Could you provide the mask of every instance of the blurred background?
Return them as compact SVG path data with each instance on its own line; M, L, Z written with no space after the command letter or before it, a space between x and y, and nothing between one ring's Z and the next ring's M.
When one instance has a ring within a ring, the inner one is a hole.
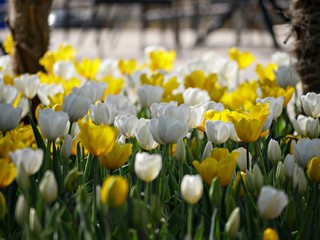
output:
M100 58L112 57L127 58L143 58L143 47L151 45L161 45L171 49L177 49L178 62L188 58L199 57L209 51L215 51L227 56L227 49L234 46L251 51L256 56L258 61L267 62L274 51L289 51L292 44L291 38L287 41L290 32L289 15L289 0L53 0L52 10L48 20L51 27L50 48L56 48L60 43L69 42L78 49L78 57ZM3 41L9 32L5 23L8 7L6 1L0 0L1 22L0 40Z

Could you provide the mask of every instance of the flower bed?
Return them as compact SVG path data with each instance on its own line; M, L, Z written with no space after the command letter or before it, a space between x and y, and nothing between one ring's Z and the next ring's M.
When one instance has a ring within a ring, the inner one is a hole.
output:
M179 70L174 68L175 52L160 48L147 48L145 62L140 63L135 60L117 59L88 59L76 60L76 51L69 45L62 45L57 49L46 53L40 61L46 71L33 75L13 76L10 55L1 57L0 108L0 237L7 239L25 238L76 239L194 239L320 239L319 224L320 140L319 135L320 95L313 93L299 96L299 77L290 64L295 61L284 53L275 53L267 66L256 64L257 79L248 81L242 71L254 62L254 56L247 52L241 52L235 48L229 50L229 59L212 53L187 63ZM40 105L33 106L35 97L40 99ZM28 112L36 107L35 114ZM300 112L307 114L295 117Z

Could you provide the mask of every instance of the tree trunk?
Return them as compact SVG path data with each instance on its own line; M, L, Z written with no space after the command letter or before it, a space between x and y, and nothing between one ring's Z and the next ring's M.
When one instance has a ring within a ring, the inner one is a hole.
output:
M39 64L39 60L47 50L49 42L49 34L48 17L52 3L52 0L10 0L9 19L8 24L13 36L14 42L14 65L13 67L16 74L29 73L35 73L45 69Z
M303 93L312 92L320 93L320 0L292 0L292 22L293 30L296 34L296 44L294 50L298 61L297 62L296 67L301 77L303 86Z

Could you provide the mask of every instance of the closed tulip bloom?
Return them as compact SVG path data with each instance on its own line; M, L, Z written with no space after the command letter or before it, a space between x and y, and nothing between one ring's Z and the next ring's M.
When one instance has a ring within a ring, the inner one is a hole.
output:
M303 109L306 115L315 118L319 118L320 116L320 94L317 94L313 92L310 92L305 95L302 96L301 99Z
M208 141L205 147L202 155L202 159L204 159L210 156L213 150L213 145L211 141Z
M284 165L284 173L285 177L290 178L294 177L293 176L293 173L294 169L297 164L295 162L294 156L289 154L287 154L286 158L285 156Z
M49 204L56 200L56 199L58 195L58 187L56 179L53 172L49 170L47 171L46 171L40 183L39 188L41 198L47 203Z
M291 121L294 127L294 129L299 135L306 136L306 126L308 118L307 116L302 115L298 115L297 119L293 118L292 120L291 118Z
M154 140L149 126L151 120L139 119L139 121L138 125L136 129L135 136L139 144L143 149L148 150L148 151L156 148L159 144Z
M181 194L183 198L188 204L193 205L197 203L201 198L203 193L203 185L201 177L198 175L193 175L185 174L181 182Z
M167 102L155 103L154 103L150 106L151 116L153 118L159 118L164 116L164 112L167 107L172 106L178 107L177 104L177 102L173 101L172 101L168 103Z
M64 138L64 140L60 150L60 155L62 159L67 160L70 156L72 152L72 139L71 135L67 134Z
M163 88L159 86L155 86L149 85L146 84L138 88L137 93L142 107L148 108L150 107L152 103L157 103L161 102L163 96L164 90Z
M22 226L26 223L28 223L29 211L29 207L23 194L20 194L17 200L15 207L15 214L14 214L16 222L21 226Z
M108 169L117 169L123 166L127 161L127 160L132 153L132 144L128 144L122 145L116 142L112 150L106 155L101 155L99 158L101 165Z
M171 117L176 119L187 123L189 122L191 113L190 112L190 107L186 104L182 104L179 106L177 106L169 104L169 105L164 108L162 114L157 118L164 117Z
M307 170L307 174L309 178L313 181L317 183L320 183L320 157L313 157L308 163Z
M260 168L256 163L253 168L253 177L255 188L259 191L263 185L264 183L264 176L263 176Z
M116 208L124 204L127 198L129 188L128 181L124 178L120 176L108 176L104 181L102 187L100 191L100 198L102 203L105 204L110 207L114 207Z
M161 117L158 119L152 119L150 122L150 128L152 135L155 140L156 141L161 144L172 144L177 142L179 138L184 137L187 135L188 131L188 126L186 122L180 121L174 118L168 117Z
M279 240L279 238L278 234L275 230L271 228L266 228L268 229L264 230L263 235L263 240Z
M319 121L318 119L314 119L310 117L309 116L306 122L306 136L311 139L316 138L320 137L319 136L319 134L320 128Z
M19 103L18 102L18 107L22 109L21 118L22 120L30 111L29 102L27 98L22 97Z
M288 198L286 194L286 193L271 186L265 186L261 188L257 203L258 208L261 215L266 219L274 219L278 217L286 206L287 206L288 202Z
M186 158L186 153L185 144L183 138L179 138L181 139L178 139L176 147L175 156L177 161L181 163L185 162Z
M272 139L271 139L268 145L267 154L269 159L272 163L276 164L280 161L281 155L281 151L279 143L276 140Z
M98 126L93 123L83 120L82 120L78 122L80 130L80 132L78 136L81 142L84 146L92 155L96 156L105 155L109 153L111 151L115 144L115 142L118 132L115 128L105 125L100 125Z
M40 85L40 81L39 77L35 74L33 75L28 74L24 74L19 77L14 79L14 83L16 88L20 91L22 92L23 96L24 96L29 99L30 99L34 98L37 93L38 89Z
M234 239L239 231L240 227L240 208L238 207L236 207L232 212L228 219L227 224L226 222L225 230L228 235L229 236Z
M72 93L70 94L64 98L63 106L62 108L64 112L68 113L70 121L72 122L76 122L80 119L84 117L87 113L90 106L90 100L84 96L75 94L76 93Z
M98 103L95 105L91 105L90 110L90 117L94 123L95 123L98 125L103 124L110 125L114 122L117 111L116 106L112 103Z
M149 154L145 152L141 153L137 153L135 159L135 164L134 166L135 172L140 179L146 182L150 182L154 180L159 174L161 170L162 166L162 159L161 155L157 154Z
M298 166L297 165L294 169L293 174L293 188L298 190L299 193L303 195L305 192L307 188L308 184L307 179L305 175L304 170Z
M204 90L197 88L187 88L183 93L183 97L184 103L189 104L187 105L194 106L200 104L202 104L210 100L210 97L207 91L208 90Z
M38 149L34 150L32 148L28 147L23 149L19 149L13 152L10 152L9 155L12 160L16 166L19 166L20 162L21 162L25 171L28 176L33 175L38 172L43 162L44 153L42 149Z
M294 155L296 161L300 167L306 168L309 160L313 157L316 156L320 156L320 139L316 138L311 140L309 139L303 138L298 141L298 143L294 141L293 143Z
M38 236L40 236L40 235L42 231L42 227L40 221L38 217L35 209L34 208L30 208L29 215L29 222L28 227L29 225L30 230Z
M51 109L45 109L43 110L39 110L39 120L38 118L40 128L42 135L50 141L53 141L60 137L62 137L65 133L65 129L66 129L69 118L67 113L60 111L62 112L57 112Z
M237 160L237 163L239 167L242 170L240 171L246 172L247 168L248 170L247 161L247 150L245 148L241 147L239 148L234 150L231 152L235 152L239 153ZM251 167L252 156L250 152L249 153L249 163Z
M14 87L10 85L6 85L2 83L0 83L0 104L3 103L13 104L18 95L18 90Z
M0 131L3 133L12 130L17 127L21 119L22 109L18 107L19 108L14 108L11 104L3 103L1 104L0 105Z
M278 67L278 68L275 72L276 82L277 80L278 85L282 87L283 88L285 88L289 86L295 86L300 80L300 78L293 66L289 65L282 65Z
M230 135L230 130L228 126L226 125L229 123L224 123L224 122L219 120L215 121L210 121L209 119L206 123L205 128L208 139L214 143L215 144L221 144L227 141Z
M0 188L4 188L10 185L16 178L17 173L15 165L13 163L9 163L5 160L0 158Z
M135 115L129 114L124 114L126 115L121 115L116 117L114 123L115 127L117 127L121 135L125 136L127 138L135 137L134 136L136 128L138 125L138 119Z
M199 127L202 123L203 122L205 109L204 106L200 105L195 106L191 107L190 108L190 114L189 127L191 128L195 128Z

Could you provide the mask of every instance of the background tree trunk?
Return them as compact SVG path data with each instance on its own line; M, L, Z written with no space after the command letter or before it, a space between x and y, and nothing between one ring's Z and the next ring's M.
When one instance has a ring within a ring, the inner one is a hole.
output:
M296 65L297 70L301 76L303 87L303 92L306 93L311 91L313 92L320 93L320 0L292 0L292 22L293 30L296 34L296 40L295 53L298 61Z
M8 24L13 36L14 42L14 70L16 74L29 73L35 73L45 69L39 64L39 60L47 50L49 42L49 34L48 17L52 3L52 0L10 0L10 7Z

